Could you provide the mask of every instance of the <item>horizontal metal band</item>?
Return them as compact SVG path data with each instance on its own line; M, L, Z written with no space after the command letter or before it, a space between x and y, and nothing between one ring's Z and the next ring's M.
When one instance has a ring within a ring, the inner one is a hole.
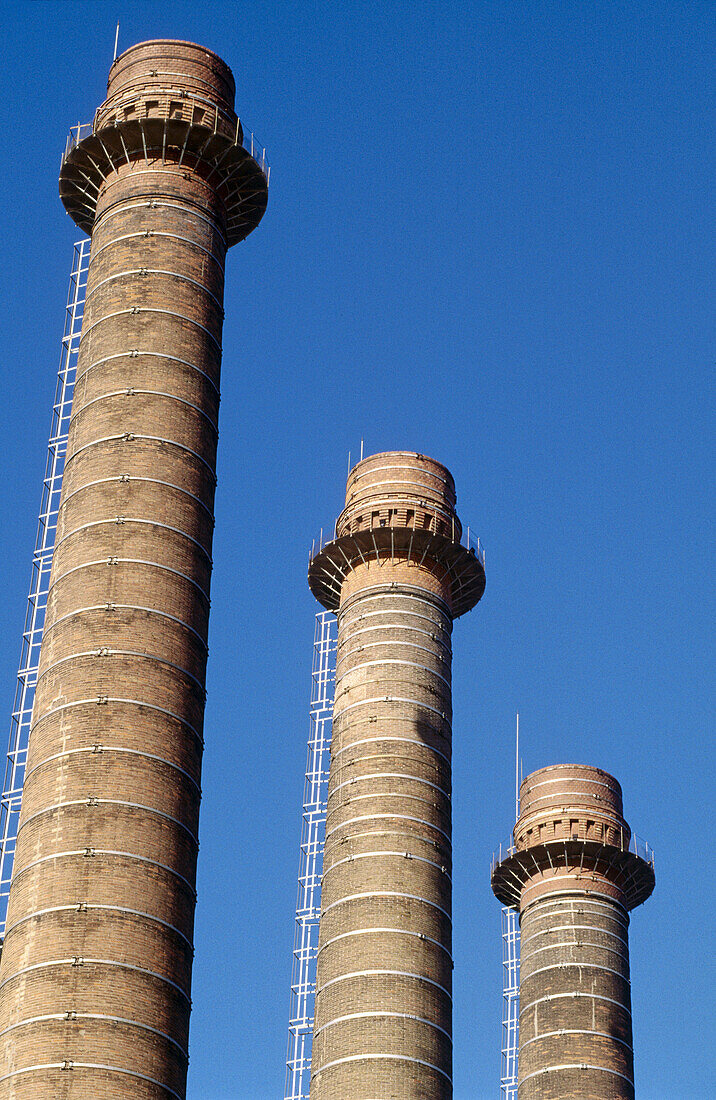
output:
M204 692L204 686L202 681L187 670L161 657L154 655L137 651L122 650L111 647L103 647L99 649L82 651L66 655L44 668L42 674L38 676L37 683L39 684L44 677L61 665L67 662L86 657L92 657L104 659L115 656L123 656L136 657L166 666L184 675Z
M94 231L101 225L104 229L104 222L116 214L139 208L157 208L178 210L183 216L190 215L206 223L220 238L226 248L227 243L225 236L222 232L218 221L201 212L193 202L180 203L153 198L149 200L144 199L122 200L112 204L102 211L95 221ZM175 176L177 173L169 173Z
M452 1085L452 1078L448 1073L439 1067L429 1062L403 1055L370 1053L350 1056L332 1061L327 1063L311 1074L311 1081L321 1073L328 1069L341 1064L364 1061L368 1060L373 1061L391 1060L415 1064L434 1071L446 1078Z
M398 898L416 901L425 904L441 913L452 923L451 915L436 903L421 896L392 891L372 891L349 895L337 900L321 910L321 916L339 906L355 900L360 900L370 898Z
M604 782L603 780L591 779L581 775L570 776L559 774L554 778L530 783L529 788L530 793L540 787L549 786L553 788L561 782L578 783L582 783L592 786L597 786L607 789L611 794L618 795L619 791L618 786ZM590 793L588 792L573 791L565 792L558 790L557 796L558 800L567 799L573 794ZM545 797L548 797L550 802L553 802L555 796L551 796L539 797L534 801L545 801ZM531 805L532 799L529 800Z
M371 773L356 776L337 785L331 789L330 794L331 796L347 786L351 786L363 781L379 779L403 779L421 784L427 786L441 794L447 799L451 799L450 793L431 781L415 776L403 773ZM398 794L399 792L391 791L390 794Z
M119 806L139 810L159 817L175 825L184 831L198 847L198 837L185 824L174 817L156 808L124 800L110 799L94 796L87 796L83 798L65 801L46 806L23 820L18 830L18 836L29 823L43 815L66 807L80 805L87 807L98 805L108 805Z
M33 1024L52 1021L74 1022L76 1020L95 1020L128 1025L135 1028L147 1031L165 1040L174 1046L188 1061L188 1050L170 1036L158 1029L146 1024L127 1018L95 1013L89 1013L71 1010L72 1015L68 1016L68 1012L42 1015L21 1020L0 1031L0 1036L22 1027Z
M569 924L542 929L544 930L534 931L530 928L528 932L522 932L526 941L529 938L530 943L534 939L561 931L591 930L617 940L628 947L628 940L619 935L615 932L600 926L584 925L573 925Z
M444 683L449 691L451 688L451 681L447 679L434 669L415 662L404 660L397 658L384 658L386 659L367 662L352 666L343 676L336 676L336 688L337 690L344 676L363 669L377 667L382 667L398 665L417 669L426 672Z
M117 1073L150 1083L159 1087L176 1100L185 1100L184 1094L180 1094L162 1082L136 1071L109 1065L93 1063L77 1062L70 1060L55 1063L44 1063L22 1068L0 1076L0 1082L28 1073L56 1069L74 1072L78 1069L93 1069Z
M397 857L427 864L441 871L449 881L452 881L451 876L446 870L444 866L428 859L403 851L398 852L394 851L375 851L366 853L359 853L337 861L324 869L323 877L337 867L347 863L354 862L360 859L384 857Z
M357 1019L371 1019L386 1018L408 1020L424 1024L444 1035L452 1045L452 1037L448 1031L432 1021L412 1014L386 1011L379 1011L375 1012L368 1012L354 1013L335 1018L324 1024L314 1032L314 1037L333 1025Z
M44 758L25 774L25 783L40 768L53 761L84 753L93 754L107 752L116 752L151 760L165 765L185 777L197 791L201 790L198 783L189 773L177 765L166 759L153 754L139 751L139 750L104 744L67 750Z
M386 616L394 614L396 609L393 605L381 607L379 611L367 611L359 605L355 608L349 605L362 594L357 592L343 607L341 624L344 631L350 630L351 637L368 632L375 632L387 629L398 629L432 636L435 631L427 631L416 625L409 624L406 620L415 619L428 624L444 636L446 645L450 644L452 632L452 621L444 612L441 607L435 607L440 619L415 610L400 609L401 618L399 622L384 621ZM379 619L381 622L369 624L359 630L355 630L355 624L371 619ZM351 618L347 617L354 611L360 612ZM405 599L415 600L415 596L407 595ZM428 601L419 601L424 604ZM372 599L378 597L367 597Z
M128 350L103 357L88 364L81 372L76 374L75 387L90 370L116 359L147 357L160 358L186 366L202 376L211 386L219 397L219 389L213 379L203 370L195 364L179 357L155 350L144 350L137 348Z
M210 596L194 579L186 574L167 565L149 560L116 557L110 560L106 557L87 561L75 566L53 579L52 588L67 577L74 573L91 567L124 564L147 566L158 569L176 576L192 585L206 600L210 605Z
M420 932L412 931L404 928L368 927L345 932L333 937L329 940L322 943L317 952L318 957L328 947L334 943L358 935L383 934L387 933L414 937L431 944L444 952L452 963L452 954L444 944Z
M408 821L425 826L436 832L447 840L450 845L451 839L450 835L431 822L408 815L383 813L381 814L367 815L349 819L334 827L326 830L326 839L338 830L359 822L381 820L385 819L390 820L403 820Z
M386 477L384 481L371 481L361 486L359 483L363 478L396 470L400 473L417 473L414 467L406 466L389 465L385 466L374 466L372 470L361 471L352 478L352 485L359 497L344 509L347 513L359 513L373 509L373 491L386 485L390 485L390 493L385 497L386 503L395 502L410 504L413 497L421 493L410 493L408 489L426 489L428 494L440 494L440 500L421 500L419 507L424 507L428 510L438 510L451 516L454 515L451 505L445 503L442 487L448 484L440 474L429 471L420 471L434 478L433 485L427 482L415 481L406 477Z
M192 895L196 898L196 891L192 883L184 876L173 868L151 858L134 853L118 850L113 850L90 847L53 853L34 860L13 872L13 886L27 872L43 864L57 860L72 857L92 858L98 856L120 857L159 868L175 877L187 886Z
M419 586L400 582L390 589L391 596L397 600L411 600L434 607L442 614L447 622L452 623L452 617L447 603L439 596ZM386 584L363 587L354 593L340 606L338 613L339 629L344 614L349 610L353 611L354 605L363 601L378 599L385 600ZM383 609L378 613L384 615L395 611L395 605L386 603ZM450 627L445 626L446 631L450 632Z
M398 510L416 508L432 516L438 515L448 520L458 522L453 506L443 500L414 500L421 495L419 490L425 489L429 494L437 492L435 487L422 482L401 479L377 481L372 481L358 490L360 497L348 504L343 513L348 523L351 516L392 508ZM388 492L383 491L386 486L390 487ZM410 490L418 490L417 494Z
M345 626L340 635L338 663L358 652L379 646L403 646L432 653L449 666L452 660L451 636L441 630L438 624L431 620L423 620L435 629L428 630L408 622L398 623L392 621L381 624L371 624L360 629L355 628L362 620L362 616ZM381 635L388 631L398 632L398 637L381 641ZM419 645L423 639L429 639L434 644L430 647ZM365 635L370 640L361 640Z
M632 1050L632 1044L612 1034L593 1030L568 1028L542 1033L520 1043L520 1050L525 1047L542 1039L558 1036L571 1035L587 1035L606 1038L624 1046L630 1051Z
M412 841L416 841L429 847L433 847L439 852L440 846L438 842L405 830L396 829L394 830L381 828L356 832L352 832L341 839L338 843L341 845L349 841L354 841L363 839L369 837L377 837L384 838L394 836L400 837L405 842ZM450 849L450 844L446 843L443 849ZM405 849L402 849L400 854L404 855ZM338 848L338 844L334 846Z
M548 952L559 947L598 947L607 952L611 952L616 955L625 955L624 951L617 947L608 947L604 944L595 944L589 939L569 939L563 943L557 944L546 944L542 947L537 947L527 955L522 951L522 958L527 959L542 952ZM597 932L611 937L628 948L627 941L613 932L606 932L601 928L596 928L592 925L581 924L576 926L582 928L586 932ZM539 936L545 936L552 932L572 932L575 925L566 925L562 928L549 928L545 931L536 933ZM522 933L523 944L532 943L532 936Z
M519 1017L536 1005L559 999L577 999L581 998L597 1000L614 1005L620 1008L631 1018L631 1011L623 1002L595 993L578 992L572 991L572 992L553 994L538 998L524 1005L520 1004Z
M157 391L128 387L121 390L109 391L93 398L83 404L73 408L72 413L73 419L95 404L112 397L141 396L157 396L169 399L190 408L203 418L218 435L218 425L205 411L198 406L175 394L164 391Z
M66 703L52 708L37 716L33 716L33 729L47 718L55 715L65 710L78 706L114 703L138 706L160 713L176 721L187 728L197 739L202 746L204 742L203 735L189 722L176 713L146 701L109 696L99 697L95 696ZM164 759L165 764L178 770L183 774L188 776L194 785L199 786L184 770ZM136 750L116 748L112 751L124 751L131 752ZM101 751L105 751L108 746L100 746ZM50 760L56 758L52 756L45 759ZM36 767L42 766L43 760ZM94 748L89 751L98 751ZM153 757L158 760L163 758ZM32 773L27 773L26 778Z
M370 969L346 973L331 979L316 988L316 996L332 985L345 981L368 976L395 977L404 977L424 983L436 988L442 992L452 1001L452 995L443 985L424 975L396 970L376 969Z
M114 518L108 518L83 524L64 535L55 545L55 551L70 538L79 533L97 527L111 525L121 525L130 523L143 526L147 526L170 531L184 538L199 550L211 566L212 560L207 550L201 543L186 532L174 527L157 521L134 517L119 516Z
M567 1064L544 1067L525 1076L519 1076L520 1084L528 1080L546 1073L557 1072L576 1069L581 1071L590 1070L604 1072L617 1076L626 1081L633 1086L633 1079L615 1070L609 1068L588 1064L583 1063L579 1064Z
M188 283L205 293L215 302L223 314L223 304L206 285L181 273L169 270L148 268L143 268L130 269L114 273L93 285L92 290L87 293L85 299L85 306L94 293L101 287L115 280L126 276L147 275L167 275Z
M394 471L418 473L417 467L410 465L401 465L393 463L380 466L372 466L368 469L356 473L352 483L357 485L360 480L378 473L386 471ZM432 485L416 481L390 479L376 484L405 485L414 485L421 488L426 488L433 492L443 492ZM446 486L448 481L439 475L439 471L420 469L419 473L432 477L439 485ZM406 457L415 457L409 452L405 452ZM375 483L369 482L370 488Z
M216 234L224 249L228 249L227 239L221 229L221 224L217 219L210 216L206 206L201 206L193 200L187 198L183 202L158 199L153 196L149 197L145 196L131 199L117 198L100 212L92 228L92 234L96 235L98 228L102 232L106 231L106 222L115 215L131 210L142 209L155 209L178 210L182 221L188 215L206 224L211 232ZM144 166L143 174L149 170ZM148 233L153 230L148 226Z
M401 616L419 619L436 626L448 635L452 634L453 626L452 619L446 608L445 602L441 597L422 587L405 584L401 584L392 590L395 594L395 599L400 605ZM344 621L354 622L376 618L382 620L397 611L393 603L385 604L383 598L384 588L375 589L368 586L355 591L342 607ZM375 605L375 609L371 610L371 605Z
M385 742L396 742L412 744L425 749L439 757L449 765L451 762L450 758L440 751L424 742L409 738L405 738L387 736L372 738L366 738L348 743L331 755L334 760L342 753L345 752L358 745L369 744L373 744ZM366 757L358 757L362 760Z
M27 973L59 966L98 965L107 966L138 973L157 980L173 988L183 996L187 1003L191 1004L190 997L181 986L159 973L134 965L109 959L68 957L60 959L49 960L24 967L5 977L0 984L0 990L9 982Z
M203 85L208 91L211 99L194 92L190 93L192 99L206 104L213 109L217 107L215 95L215 87L214 83L196 74L192 74L192 81ZM186 81L186 73L168 69L162 69L152 72L152 77L178 77L182 82ZM125 100L129 99L133 96L131 83L127 91L127 84L122 84L115 95L121 96L120 105L123 105ZM175 96L178 90L174 84L166 86L163 80L161 86L157 89L157 93ZM231 115L223 109L219 109L218 114L222 119L231 121Z
M528 899L521 910L522 918L535 905L555 900L555 895L560 895L564 901L581 901L585 898L586 893L580 873L580 868L576 866L567 869L568 873L564 875L546 879L535 876L527 881L524 889L526 894L538 885L550 888L549 893L541 895L533 902ZM601 880L589 879L589 898L606 898L614 907L620 909L626 916L628 908L609 893L597 889L597 883Z
M190 93L192 99L208 104L212 108L216 108L215 91L214 83L196 74L192 74L192 82L200 83L208 89L213 98L206 98L195 92ZM186 81L186 73L167 69L153 71L152 77L179 77L182 82ZM127 85L120 85L116 95L122 95L123 99L129 99L133 95L131 85L127 92ZM166 87L162 81L162 86L156 90L165 94L176 95L176 86ZM218 113L222 119L231 120L231 114L219 108Z
M400 638L383 641L365 642L354 648L349 650L342 646L343 651L337 662L337 670L349 658L363 651L380 647L407 648L432 655L440 662L449 666L451 662L451 652L445 657L435 650L442 648L440 641L436 639L436 647L432 649ZM359 633L374 633L373 629L360 632L351 632L351 640ZM369 667L364 664L351 667L350 672L356 668ZM427 637L431 636L426 632L421 631Z
M620 972L604 966L586 961L556 964L543 967L526 974L521 971L521 981L523 982L545 972L560 969L577 968L581 970L586 969L592 970L597 969L617 976L629 985L631 980Z
M181 235L155 229L150 231L150 237L162 237L187 243L195 247L215 261L219 267L223 276L225 269L224 261L208 248L191 238ZM138 232L123 234L108 241L103 245L95 249L91 254L94 261L103 251L112 246L127 240L147 237L147 232L143 230Z
M74 618L78 615L91 611L105 610L118 611L139 611L166 619L181 626L194 635L201 644L204 650L209 651L206 642L202 635L186 622L168 613L155 608L151 608L139 605L127 604L111 604L109 608L106 604L95 605L78 608L54 620L45 627L43 637L48 635L55 627Z
M358 707L384 702L413 704L419 709L424 710L437 715L445 721L450 721L445 712L439 710L415 699L393 696L384 696L363 700L350 704L339 711L334 709L333 722L345 713Z
M527 954L522 952L522 959L529 959L534 955L538 955L542 952L550 952L562 947L596 947L605 952L612 952L613 955L626 955L623 949L616 947L607 947L606 944L596 944L590 939L567 939L569 940L559 944L546 944L542 947L536 947L534 951ZM627 940L608 932L604 934L611 936L626 947L628 947ZM532 937L524 935L525 944L532 942ZM602 928L593 928L592 932L602 932Z
M615 954L624 958L626 953L622 949L610 947L590 941L568 941L543 946L527 953L521 952L521 961L525 961L542 952L570 947L587 948L594 948Z
M591 894L584 894L576 900L572 896L568 900L568 909L565 905L565 900L558 900L551 896L536 899L530 906L530 922L545 919L554 920L556 916L563 916L565 912L577 914L597 909L606 910L606 917L627 930L629 923L629 915L615 898L608 901L600 901ZM538 910L548 910L543 912Z
M213 521L213 512L199 497L180 486L160 479L145 477L133 474L129 475L124 474L84 482L63 498L63 508L75 496L86 489L95 486L117 482L122 483L135 483L159 485L176 491L186 496L201 507Z
M377 799L399 798L412 801L416 801L422 804L438 808L435 803L415 795L397 792L386 791L372 794L360 795L350 798L346 798L340 802L338 806L329 806L327 812L327 819L347 806L362 801L370 799ZM382 815L385 816L398 816L396 815ZM374 815L377 817L381 815Z
M156 166L159 161L164 165L166 149L162 143L151 144L152 138L147 145L147 135L142 125L146 121L161 121L164 125L164 133L166 134L167 122L175 120L149 120L139 118L138 121L142 130L144 162L141 171L143 177L150 175L164 175L176 181L177 177L176 171ZM248 201L259 196L265 197L268 185L264 173L260 170L264 183L251 193L244 191L240 196L238 212L236 208L237 193L236 189L230 197L234 200L233 208L227 211L227 228L233 223L238 223L245 227L246 223L245 210ZM220 167L226 155L236 151L237 146L227 147L219 160L214 157L208 160L202 155L208 142L205 142L200 150L189 150L190 157L194 158L193 170L197 170L200 164L209 169L208 180ZM225 174L223 179L218 180L218 186L238 181L237 173L247 166L248 160L254 161L258 168L258 164L252 156L236 164ZM112 172L104 176L103 181L112 186L116 181L109 182L117 167L110 156L106 154L112 166ZM133 154L142 154L142 149L138 146L132 149ZM124 163L136 163L136 161L120 161L119 167L124 167ZM95 132L94 136L101 142L101 133ZM197 128L192 124L188 124L189 131ZM152 202L153 206L166 205L157 202ZM181 158L176 164L177 168L182 164ZM92 182L85 174L85 178L92 186ZM95 185L95 189L99 193L99 187ZM209 135L211 140L216 135ZM206 209L206 205L202 205L202 209ZM255 180L253 185L257 186Z
M389 463L381 466L375 465L356 473L353 479L353 484L357 484L362 479L379 472L394 470L428 476L444 487L448 484L447 480L436 470L416 467L411 464L403 464ZM406 458L417 459L415 452L398 452ZM414 484L440 492L440 490L421 482L415 482ZM401 479L397 484L412 484ZM395 479L391 479L387 484L396 484Z
M159 925L174 933L184 941L193 953L193 945L190 939L175 926L147 912L119 906L86 902L79 902L71 905L54 906L26 914L12 925L6 928L5 937L9 936L14 930L24 923L35 918L61 912L72 912L96 910L110 912L115 912L140 918Z
M96 320L85 329L83 325L81 339L83 340L99 325L117 317L148 314L159 314L177 319L192 325L201 330L212 341L219 351L222 351L221 343L208 328L192 318L172 311L155 307L139 306L133 306L128 309L120 310L106 314Z
M336 746L346 741L346 749L352 744L359 744L359 740L352 741L348 739L369 731L365 728L375 726L380 730L386 730L385 738L389 739L390 735L387 731L405 726L409 730L428 735L445 743L446 749L451 750L451 718L439 723L429 714L424 716L409 712L406 707L406 713L381 713L380 717L375 712L366 716L357 711L351 712L344 716L339 726L333 724L332 745ZM330 717L335 718L329 704L327 708ZM379 732L375 739L379 741L384 739Z
M102 443L121 441L125 442L150 441L170 445L190 455L195 458L210 471L215 480L216 475L213 467L202 455L178 441L140 433L131 433L127 432L104 437L100 437L84 444L66 458L65 467L76 457L83 452Z
M452 621L447 603L440 597L433 593L429 589L403 582L389 580L364 587L351 594L348 598L336 611L340 636L344 615L361 609L361 604L374 601L383 604L378 614L383 616L397 613L419 615L403 609L403 601L410 601L436 610L443 618L442 629L450 635ZM436 621L426 614L419 617L431 622ZM389 559L385 557L376 559L384 565ZM349 624L357 620L350 618Z

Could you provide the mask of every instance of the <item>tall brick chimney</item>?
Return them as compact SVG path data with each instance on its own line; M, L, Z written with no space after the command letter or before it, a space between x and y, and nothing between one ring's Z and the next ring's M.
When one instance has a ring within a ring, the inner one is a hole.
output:
M227 65L208 49L189 43L161 40L132 46L111 65L106 101L69 142L61 169L60 194L68 212L93 241L64 478L0 975L0 1097L159 1100L185 1097L206 654L226 249L255 229L267 204L267 175L246 147L234 107L234 80Z
M633 837L623 815L621 785L598 767L557 764L531 773L520 786L520 813L514 829L514 846L494 860L491 888L502 903L519 910L521 935L518 1098L524 1100L634 1100L632 1032L628 942L629 911L649 897L655 884L653 855L647 845Z
M462 544L453 478L442 464L413 452L387 452L364 459L349 474L345 509L337 520L335 537L312 558L308 579L315 596L338 616L337 669L320 922L311 1100L368 1100L379 1096L445 1100L452 1096L451 817L451 638L453 619L472 608L484 592L485 576L480 554Z

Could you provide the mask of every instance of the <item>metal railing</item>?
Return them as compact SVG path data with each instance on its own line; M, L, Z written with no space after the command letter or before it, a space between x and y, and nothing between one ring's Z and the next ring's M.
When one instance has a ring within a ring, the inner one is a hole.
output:
M268 183L270 178L270 168L266 156L266 150L253 131L244 132L240 120L236 119L236 130L237 140L233 143L245 149L259 166ZM75 126L71 127L66 141L61 164L65 161L70 152L75 148L86 138L97 131L97 115L92 123L79 123ZM194 97L186 96L190 100ZM233 128L234 123L230 120Z
M64 161L72 150L83 140L93 132L93 123L82 124L78 122L76 126L70 128L68 136L65 145L62 161Z
M587 841L594 844L600 844L607 848L617 848L625 852L629 852L637 856L653 868L655 867L655 853L646 840L634 833L629 836L622 833L616 843L608 842L590 838L581 837L575 838L581 841ZM491 862L491 874L495 871L496 867L519 851L511 839L503 843L494 851ZM569 836L555 838L549 837L538 843L547 845L568 843L575 839Z
M485 568L485 550L479 537L472 536L469 526L459 538L451 538L447 535L443 536L457 546L461 546L475 555L475 556ZM336 520L331 534L325 533L321 527L319 538L313 540L309 556L309 562L327 546L337 538ZM415 528L416 532L422 531L429 534L442 533L437 530L438 524L437 516L430 528ZM390 530L390 526L381 526L372 528L367 527L353 534L362 534L371 530Z

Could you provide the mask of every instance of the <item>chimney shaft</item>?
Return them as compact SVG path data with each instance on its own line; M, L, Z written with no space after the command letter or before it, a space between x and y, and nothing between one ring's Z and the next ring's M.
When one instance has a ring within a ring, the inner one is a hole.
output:
M106 102L69 144L60 176L60 193L70 214L93 239L68 445L0 977L0 1097L139 1097L154 1100L185 1096L199 801L226 248L256 226L266 204L266 178L244 147L233 105L234 79L224 62L208 50L186 42L158 41L134 45L112 64Z
M493 867L492 887L500 901L520 911L521 936L518 1098L524 1100L569 1096L579 1100L634 1100L628 935L629 911L647 898L654 887L653 859L637 845L623 816L621 788L615 779L599 768L577 765L557 765L537 770L523 781L520 791L520 813L514 829L514 849Z
M452 475L440 464L415 453L391 452L364 459L349 474L345 509L337 521L336 536L311 562L308 581L317 597L338 615L337 670L320 923L311 1100L419 1095L427 1100L445 1100L452 1095L451 1002L451 635L453 618L474 606L484 590L484 569L478 558L461 545Z

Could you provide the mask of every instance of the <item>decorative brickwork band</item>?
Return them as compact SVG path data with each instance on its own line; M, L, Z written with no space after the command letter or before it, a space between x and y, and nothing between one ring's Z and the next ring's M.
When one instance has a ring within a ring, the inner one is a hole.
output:
M134 46L113 62L106 102L68 144L60 175L60 196L76 222L92 236L87 291L59 515L0 978L0 1100L94 1100L105 1096L162 1100L185 1097L215 474L225 251L255 228L267 204L267 168L250 154L233 107L234 82L229 68L214 53L193 44L159 40Z
M592 766L558 765L536 771L525 779L520 790L520 814L514 829L514 843L493 861L492 888L500 901L520 911L521 949L518 1098L524 1100L634 1100L631 1006L628 945L629 911L648 897L654 888L653 856L647 846L634 838L623 816L621 789L615 778Z
M311 1100L371 1100L376 1097L446 1100L452 1096L451 823L451 638L453 617L470 609L483 593L485 581L481 557L462 543L452 478L441 464L415 453L397 452L373 456L360 462L349 474L346 507L336 524L336 537L312 557L308 579L315 596L338 614L337 670L323 875L311 1089Z

